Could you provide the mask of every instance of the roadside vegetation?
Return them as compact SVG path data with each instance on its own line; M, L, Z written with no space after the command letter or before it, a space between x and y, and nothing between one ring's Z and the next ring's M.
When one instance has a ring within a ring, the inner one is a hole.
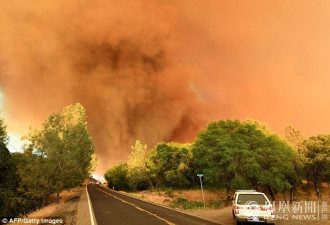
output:
M294 201L298 188L302 186L302 181L306 179L308 187L313 187L317 197L321 199L322 182L329 186L330 176L330 135L321 135L305 138L300 131L291 126L286 127L284 139L272 132L267 125L259 121L249 119L244 121L234 120L222 120L208 124L207 129L200 131L193 143L186 144L174 143L160 143L148 152L147 146L137 140L127 161L112 167L104 174L110 188L132 192L144 190L164 190L168 196L173 195L173 190L180 190L197 189L200 185L196 174L200 173L204 174L203 183L208 190L224 190L229 197L236 189L254 189L267 192L273 200L280 194L286 200ZM201 205L197 202L191 202L186 199L179 198L173 201L174 206L197 208ZM219 206L220 201L211 203Z
M48 202L52 194L55 195L55 202L59 202L60 194L63 190L74 188L84 181L95 167L96 163L96 159L94 153L94 146L87 130L87 122L84 107L79 104L66 106L62 112L52 114L43 124L41 129L30 130L30 132L23 138L29 142L24 148L23 152L10 153L7 148L8 138L4 121L0 118L0 216L14 216L23 215L40 208L44 207Z

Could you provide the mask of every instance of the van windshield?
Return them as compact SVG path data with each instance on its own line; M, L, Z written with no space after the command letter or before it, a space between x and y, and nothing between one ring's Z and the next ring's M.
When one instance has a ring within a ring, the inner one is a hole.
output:
M261 194L239 194L238 196L237 203L242 205L245 204L253 203L257 203L259 205L267 205L268 203L267 199Z

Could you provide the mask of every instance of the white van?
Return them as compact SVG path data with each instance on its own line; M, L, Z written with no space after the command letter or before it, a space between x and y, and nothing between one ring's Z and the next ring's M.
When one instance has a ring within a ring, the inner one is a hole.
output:
M264 193L258 192L254 190L239 190L235 192L233 200L233 207L232 211L234 219L236 220L237 225L239 225L242 223L246 223L251 222L256 223L261 222L259 223L275 224L275 213L273 209L272 205L267 197Z

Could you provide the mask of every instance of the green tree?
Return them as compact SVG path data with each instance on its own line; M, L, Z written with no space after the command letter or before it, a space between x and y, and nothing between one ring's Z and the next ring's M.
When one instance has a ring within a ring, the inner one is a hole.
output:
M304 141L304 149L305 155L307 159L307 163L305 167L307 179L312 181L315 190L318 198L320 198L320 190L322 187L321 183L326 181L329 185L330 175L330 135L319 135L317 136L313 136L308 139Z
M108 185L109 188L113 188L117 190L126 190L126 191L130 190L128 183L129 183L128 178L128 167L126 163L121 163L121 164L114 166L107 171L104 176L107 181Z
M95 153L91 155L91 159L90 166L89 174L92 174L94 172L98 165L98 162L96 154Z
M26 138L30 143L25 150L25 156L26 164L22 165L19 170L22 175L22 186L27 190L35 190L35 194L39 197L46 199L48 195L54 192L57 193L57 201L59 201L59 194L62 190L74 187L81 183L84 179L88 177L92 166L92 155L94 152L94 146L87 130L87 120L84 107L80 103L65 107L62 112L53 114L45 121L41 130L31 130Z
M305 140L304 136L302 135L301 131L295 128L291 125L289 125L289 126L285 128L285 137L287 141L288 141L291 146L298 150L302 150L303 141Z
M0 117L0 216L17 216L19 213L19 207L17 201L17 197L16 190L18 186L19 182L19 178L16 167L18 160L15 156L20 153L13 153L15 154L10 153L6 146L8 143L9 139L7 135L6 128L4 124L4 120Z
M139 140L136 140L135 145L131 147L132 151L130 155L127 163L128 167L128 178L130 187L133 191L142 189L146 189L150 186L153 190L153 185L150 176L149 172L150 172L149 168L147 168L146 163L147 165L146 153L147 149L147 145L143 145Z
M300 130L299 130L295 128L291 125L289 125L289 126L285 128L285 138L292 147L293 149L293 153L292 162L294 169L294 170L288 177L288 181L290 184L290 202L293 202L295 194L297 187L301 185L301 182L305 175L304 171L306 162L306 158L303 151L303 144L305 139Z
M7 181L8 181L7 177L8 175L8 171L10 168L11 167L10 162L10 153L6 146L8 142L8 138L6 130L6 127L2 118L0 118L0 187L3 187L7 185Z
M0 118L0 216L4 216L8 214L8 208L7 203L8 195L11 195L10 190L11 184L10 186L9 180L11 172L12 167L11 160L11 155L9 151L6 146L8 142L8 138L6 130L6 127L2 118Z
M293 170L291 162L292 154L292 149L286 143L277 136L268 132L265 133L263 126L256 126L261 123L249 122L241 122L237 120L215 121L208 125L207 130L200 131L192 147L193 156L198 172L204 173L206 183L210 184L217 187L226 187L227 191L243 188L253 187L257 189L260 184L268 189L273 199L275 198L273 191L282 191L288 187L287 176L287 172Z
M252 125L255 125L256 129L263 131L263 133L269 136L274 134L268 124L258 120L254 120L254 119L249 118L247 119L246 119L242 122L244 123Z
M21 161L18 165L18 171L21 178L20 184L17 191L22 195L25 207L23 212L28 212L35 208L44 207L50 194L54 193L56 191L55 186L55 176L52 170L54 166L49 161L44 155L38 155L33 152L32 149L27 149L21 157Z
M188 188L194 185L195 181L195 176L194 166L192 158L192 153L189 144L169 143L161 143L156 146L149 154L149 166L153 176L156 188L160 185L163 185L176 188Z
M256 153L256 157L260 167L259 175L258 176L259 184L267 188L273 200L275 200L275 196L273 190L277 192L281 191L285 197L285 191L291 187L288 177L296 176L292 162L293 160L293 150L286 142L281 139L276 135L271 135L264 139L261 147L257 149Z

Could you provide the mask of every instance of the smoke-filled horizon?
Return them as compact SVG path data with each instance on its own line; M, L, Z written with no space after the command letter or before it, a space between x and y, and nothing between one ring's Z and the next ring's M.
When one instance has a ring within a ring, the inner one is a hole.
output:
M327 61L330 55L329 32L330 18L328 14L330 4L326 1L292 1L288 2L274 1L211 1L206 4L196 0L172 2L168 1L144 0L130 1L108 0L84 1L62 0L36 1L12 0L0 2L0 105L11 133L25 134L29 125L38 126L52 113L59 111L66 105L80 102L86 107L90 131L95 144L99 163L98 173L102 174L108 167L126 159L136 139L148 144L150 150L157 142L168 141L191 142L200 130L210 121L229 118L252 118L268 123L275 132L282 133L287 125L292 124L308 136L330 132L329 109L330 66Z

